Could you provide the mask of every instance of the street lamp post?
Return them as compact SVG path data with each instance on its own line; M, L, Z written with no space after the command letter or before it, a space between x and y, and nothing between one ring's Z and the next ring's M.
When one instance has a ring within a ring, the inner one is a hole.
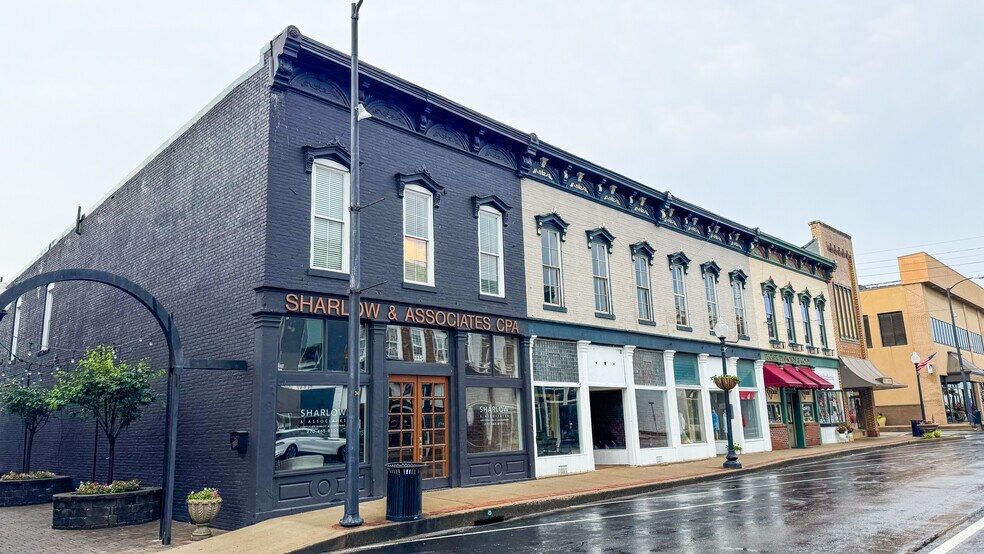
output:
M955 313L953 307L951 291L958 285L966 281L980 279L984 279L984 276L964 278L946 289L956 352L959 367L961 372L964 403L964 408L967 422L972 425L971 416L972 415L971 408L968 373L964 367L955 318Z
M350 146L351 150L350 177L351 182L350 207L350 276L348 328L348 373L345 460L346 469L344 507L344 514L339 523L342 527L354 527L364 524L359 512L359 462L360 442L359 432L360 408L360 373L361 283L360 213L362 208L360 200L359 120L364 117L364 110L359 102L358 31L358 16L363 0L351 4L351 38L352 44L350 94Z
M742 467L734 448L734 444L732 426L732 408L730 398L731 390L725 390L726 424L727 434L728 450L723 467L727 469L741 469ZM722 375L727 376L726 342L729 331L728 325L721 320L714 327L714 332L721 343Z
M926 420L925 410L923 400L919 365L921 358L916 352L913 352L909 360L914 364L917 381L917 384L921 414L921 420L924 421Z

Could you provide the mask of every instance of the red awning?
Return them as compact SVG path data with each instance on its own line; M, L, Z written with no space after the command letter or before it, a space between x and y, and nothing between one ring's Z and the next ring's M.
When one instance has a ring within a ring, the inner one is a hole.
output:
M774 364L766 363L763 367L764 378L766 387L793 388L804 388L808 386L796 377L785 371L779 366Z
M820 388L819 383L813 380L807 375L799 370L803 368L798 368L791 365L785 365L781 368L786 372L792 375L799 381L802 383L801 388L814 389Z
M817 384L819 389L831 389L835 388L834 385L819 375L811 369L806 367L797 367L800 373Z
M739 399L742 400L753 400L754 398L755 392L753 391L739 391Z

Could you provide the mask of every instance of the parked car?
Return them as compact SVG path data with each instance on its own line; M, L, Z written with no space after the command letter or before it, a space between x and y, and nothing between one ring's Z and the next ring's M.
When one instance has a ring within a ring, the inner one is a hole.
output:
M275 453L277 459L289 459L301 455L318 454L328 456L337 456L338 460L344 460L346 439L341 437L331 437L315 429L309 428L297 428L276 432Z

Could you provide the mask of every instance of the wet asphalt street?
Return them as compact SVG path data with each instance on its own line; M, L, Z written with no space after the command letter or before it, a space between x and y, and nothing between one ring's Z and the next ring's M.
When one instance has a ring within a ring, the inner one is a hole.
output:
M984 436L974 433L963 440L921 443L788 466L780 469L737 476L720 481L676 488L645 496L588 504L557 512L394 543L367 550L373 552L443 552L515 554L533 552L683 552L707 553L737 551L758 552L863 553L930 552L984 516ZM984 530L978 531L951 552L960 553L984 553Z

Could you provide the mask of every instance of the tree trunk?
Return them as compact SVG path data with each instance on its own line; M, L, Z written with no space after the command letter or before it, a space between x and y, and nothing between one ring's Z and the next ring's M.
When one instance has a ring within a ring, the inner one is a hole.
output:
M112 483L114 478L115 448L115 444L116 440L115 437L108 437L109 458L108 465L107 479L106 483L107 485Z
M23 468L22 472L27 473L30 471L30 464L33 441L36 432L28 430L27 441L25 447Z

